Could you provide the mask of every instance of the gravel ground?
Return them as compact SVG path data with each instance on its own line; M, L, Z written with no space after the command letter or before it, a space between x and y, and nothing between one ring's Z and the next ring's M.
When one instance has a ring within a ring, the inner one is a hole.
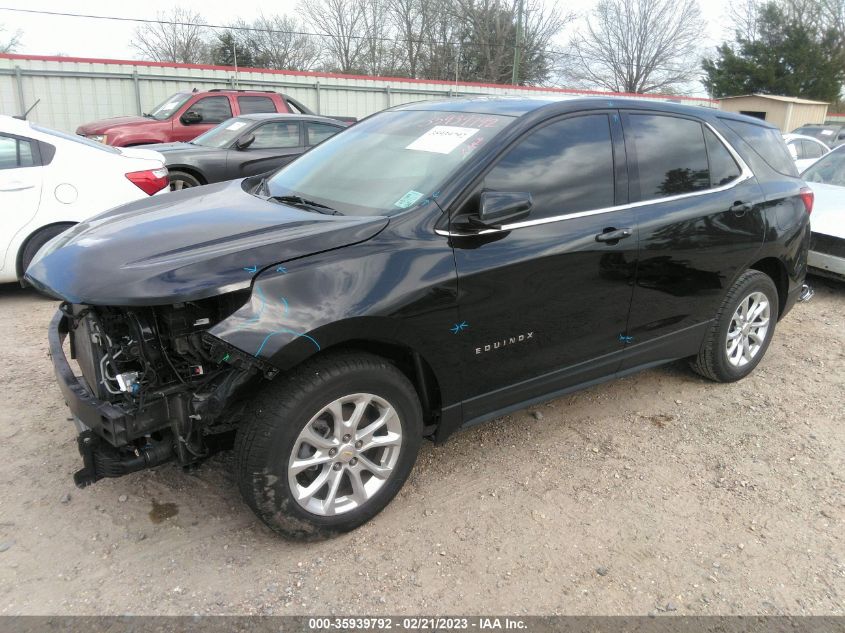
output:
M779 325L768 355L754 374L740 383L720 386L701 379L679 363L580 392L461 433L439 448L424 444L418 463L403 491L379 517L353 533L329 541L305 544L282 540L265 528L240 500L233 482L231 455L224 452L190 474L171 465L76 490L70 476L79 466L73 427L52 376L45 331L56 304L15 286L0 286L0 340L8 346L0 374L0 614L634 614L666 611L687 614L845 614L845 436L841 425L845 419L845 285L814 278L817 294L812 303L797 306Z

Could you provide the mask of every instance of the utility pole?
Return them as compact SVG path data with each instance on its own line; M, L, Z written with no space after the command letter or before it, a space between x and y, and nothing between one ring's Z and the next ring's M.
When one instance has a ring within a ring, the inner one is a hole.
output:
M520 57L522 42L522 31L524 4L524 0L519 0L518 7L516 32L515 36L514 57L512 76L512 85L518 85L519 73Z

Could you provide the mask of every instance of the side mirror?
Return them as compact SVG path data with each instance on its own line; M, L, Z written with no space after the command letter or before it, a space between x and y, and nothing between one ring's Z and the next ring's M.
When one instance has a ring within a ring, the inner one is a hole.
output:
M244 150L248 148L255 140L255 134L250 133L238 139L235 143L235 148L239 150Z
M201 114L195 111L189 110L182 115L180 119L182 123L187 125L194 124L202 122L203 118Z
M508 192L486 191L481 193L479 207L479 219L482 224L491 228L501 228L502 225L527 217L532 206L532 198L529 192Z
M841 140L845 139L845 131L841 132L840 133L837 138L839 139L837 140Z

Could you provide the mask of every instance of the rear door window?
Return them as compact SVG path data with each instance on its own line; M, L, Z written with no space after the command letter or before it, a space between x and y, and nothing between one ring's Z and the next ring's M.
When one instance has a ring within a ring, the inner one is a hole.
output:
M782 137L778 130L770 127L747 122L730 119L722 119L723 123L742 138L750 149L758 155L774 170L788 176L797 176L798 172Z
M301 145L300 136L300 127L298 122L272 122L266 123L260 126L253 131L255 138L254 142L250 145L250 149L264 149L287 148L296 147Z
M210 97L203 97L189 107L188 110L196 112L202 116L202 123L220 123L232 117L231 105L227 96L212 96Z
M8 136L0 136L0 170L24 167L31 167L37 164L33 148L33 142Z
M336 126L323 123L311 122L306 122L307 137L309 146L315 145L339 132L341 128Z
M804 158L811 159L819 158L824 154L822 147L816 143L811 141L802 140L801 143L803 147Z
M267 113L273 113L277 111L274 102L270 97L260 96L241 96L237 97L240 114Z
M483 180L483 190L531 193L533 201L530 219L538 219L614 206L615 188L613 147L608 115L603 113L569 118L549 124L530 133L509 150Z
M711 187L710 172L702 124L698 121L665 115L629 113L625 126L626 141L632 142L636 155L636 163L639 175L640 200L655 199L705 190Z
M704 126L704 133L710 171L710 182L712 187L716 187L723 186L737 179L741 174L741 169L726 147L708 127Z

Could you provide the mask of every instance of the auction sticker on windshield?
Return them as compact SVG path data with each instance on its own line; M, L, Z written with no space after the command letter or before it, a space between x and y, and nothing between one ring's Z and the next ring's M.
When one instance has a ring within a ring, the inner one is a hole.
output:
M404 209L410 207L421 198L423 197L423 193L411 190L409 191L398 200L394 204L394 206Z
M241 121L236 121L228 125L226 129L235 131L240 129L246 125L246 123Z
M455 149L480 130L473 128L450 126L436 126L431 129L408 145L406 149L444 154L449 154Z

